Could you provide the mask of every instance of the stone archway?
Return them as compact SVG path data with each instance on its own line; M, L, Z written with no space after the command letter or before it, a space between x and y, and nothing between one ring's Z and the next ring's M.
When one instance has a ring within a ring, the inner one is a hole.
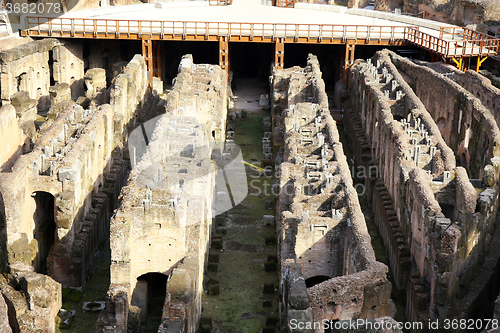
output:
M158 322L160 325L167 289L168 276L164 274L155 272L151 272L142 275L137 278L137 282L132 294L131 305L138 306L141 310L141 320L143 323L147 322L149 324L153 322Z
M331 279L331 277L324 275L317 275L315 276L309 277L309 278L305 280L306 286L308 288L309 288L315 285Z
M32 197L35 202L35 210L33 216L35 227L32 235L38 244L37 254L34 260L35 271L43 274L47 274L47 260L51 248L54 243L56 230L55 215L55 201L54 196L50 193L42 191L33 192Z

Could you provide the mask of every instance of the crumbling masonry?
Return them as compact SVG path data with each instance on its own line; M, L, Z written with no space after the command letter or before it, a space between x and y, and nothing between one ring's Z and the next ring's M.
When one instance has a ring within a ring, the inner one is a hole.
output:
M309 55L306 68L293 67L285 70L277 70L273 73L272 82L273 116L274 134L282 137L283 146L280 150L279 182L280 194L277 207L281 276L281 319L282 327L289 330L294 319L303 322L320 322L325 319L329 321L389 316L394 312L390 298L391 284L387 279L387 267L376 260L342 147L335 122L329 113L327 96L316 56ZM303 332L323 332L323 326L314 330L303 330Z
M191 56L185 56L181 62L179 74L165 104L165 114L149 122L146 130L132 133L129 140L138 143L130 150L139 152L143 133L150 142L144 153L135 155L137 164L130 174L127 185L122 192L122 201L120 207L111 221L111 285L108 294L108 313L98 325L99 330L107 327L106 332L126 332L128 323L137 321L138 316L145 320L148 313L148 281L140 277L152 272L169 276L162 316L161 332L194 332L198 327L203 289L203 276L207 250L209 246L212 221L212 199L214 195L215 165L211 159L211 151L216 141L224 143L227 111L227 78L224 71L217 65L194 65Z
M441 72L455 73L455 81L422 64L417 64L388 51L381 51L367 61L356 61L350 72L350 101L347 106L345 121L358 166L372 167L365 184L372 202L376 222L383 237L389 257L397 288L407 292L407 320L423 321L429 318L469 318L487 298L488 282L499 258L497 226L500 133L493 112L499 112L475 98L483 93L490 104L498 100L497 92L487 79L479 79L476 74L452 71L451 66L441 66Z
M109 238L109 219L118 202L117 198L125 178L127 166L125 149L128 127L133 124L137 112L146 99L148 91L145 63L141 56L136 56L108 90L105 85L101 90L89 95L86 104L91 106L86 108L74 103L70 98L83 95L83 59L80 46L72 44L65 45L50 38L42 41L34 42L0 53L2 104L2 143L8 147L2 153L0 181L1 208L0 231L2 242L1 250L3 270L10 273L9 280L0 287L9 312L14 315L10 323L23 331L55 332L55 318L61 306L61 287L83 287L99 249ZM57 83L49 88L51 81Z

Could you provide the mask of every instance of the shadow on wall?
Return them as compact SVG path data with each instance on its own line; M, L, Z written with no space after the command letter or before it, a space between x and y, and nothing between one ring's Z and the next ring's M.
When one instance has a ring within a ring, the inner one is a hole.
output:
M345 220L340 222L325 233L327 225L315 225L312 232L306 230L307 234L302 235L301 240L296 241L296 251L300 245L299 243L306 242L314 233L323 232L324 234L321 238L317 240L302 253L296 253L297 257L297 262L301 265L303 275L306 280L306 284L308 288L331 278L344 275L344 269L343 265L344 259L344 242L347 222ZM329 278L318 282L316 278L320 276L325 276ZM307 284L309 279L310 286Z
M99 250L109 239L109 223L112 212L117 208L119 203L118 198L121 188L126 180L125 170L129 167L120 157L121 152L117 146L111 154L112 158L108 162L109 168L105 167L92 185L92 191L87 194L83 203L74 214L70 230L65 230L67 235L74 235L72 242L68 242L67 236L54 242L52 248L45 248L48 254L47 261L47 274L65 287L80 287L85 283L88 274L94 265L95 255ZM58 214L65 209L64 201L59 202L59 196L55 203ZM69 222L57 220L56 228L64 229L63 224Z
M56 226L55 219L55 202L54 197L51 193L40 191L32 193L32 197L35 202L35 211L33 215L33 218L35 226L33 233L34 238L38 244L38 252L34 260L34 266L37 273L47 274L47 258L51 248L54 243L55 239Z
M149 322L155 319L161 319L163 312L163 306L164 306L167 289L168 276L161 273L154 272L144 274L137 278L137 282L132 295L131 305L139 307L141 310L141 322L144 323Z

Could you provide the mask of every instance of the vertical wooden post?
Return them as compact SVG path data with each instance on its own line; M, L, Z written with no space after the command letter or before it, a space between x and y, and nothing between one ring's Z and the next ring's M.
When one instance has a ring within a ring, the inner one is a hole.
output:
M229 60L229 48L228 37L226 36L220 36L219 39L219 65L225 72L226 70L227 77L228 82L229 80L229 76L230 72L229 65L230 67Z
M275 47L275 56L274 61L276 70L277 69L283 69L284 67L284 38L276 38Z
M153 65L152 63L153 69L153 76L161 79L161 63L160 46L160 42L157 40L153 40L152 43L152 55Z
M153 68L153 51L151 35L143 35L141 36L142 42L142 54L144 58L148 72L149 76L149 80L150 88L152 88Z
M348 76L348 70L352 65L354 61L355 41L356 40L347 40L346 43L345 47L344 66L343 70L344 76L343 75L344 82L344 86L348 85L347 84Z

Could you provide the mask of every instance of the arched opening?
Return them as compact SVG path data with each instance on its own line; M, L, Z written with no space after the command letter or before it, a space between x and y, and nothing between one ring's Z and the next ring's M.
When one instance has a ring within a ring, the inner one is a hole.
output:
M323 282L327 280L331 279L331 277L324 275L318 275L309 278L305 280L306 286L308 288Z
M131 305L138 306L141 310L141 321L152 328L156 326L156 330L160 324L166 295L168 276L161 273L146 273L137 278L137 283L132 295Z
M441 117L437 119L436 123L443 139L446 141L444 142L448 142L447 134L448 121L443 117Z
M34 264L36 272L44 274L47 274L47 260L51 247L55 240L56 225L54 211L55 213L55 202L54 197L51 193L40 191L38 191L31 194L35 201L34 223L35 221L34 237L38 243L38 252Z
M466 157L465 153L462 153L460 159L460 165L466 169L468 169L467 157Z
M443 203L438 204L440 205L443 214L444 214L446 218L450 219L452 223L454 223L456 219L456 210L454 205L447 204Z

